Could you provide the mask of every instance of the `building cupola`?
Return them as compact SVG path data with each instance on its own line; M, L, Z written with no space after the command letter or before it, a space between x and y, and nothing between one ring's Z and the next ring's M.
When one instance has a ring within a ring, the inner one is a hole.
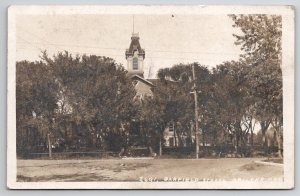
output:
M131 42L129 48L130 49L126 49L125 55L127 62L128 73L130 76L137 75L144 77L144 67L145 51L146 50L142 49L139 41L139 34L137 33L132 33Z

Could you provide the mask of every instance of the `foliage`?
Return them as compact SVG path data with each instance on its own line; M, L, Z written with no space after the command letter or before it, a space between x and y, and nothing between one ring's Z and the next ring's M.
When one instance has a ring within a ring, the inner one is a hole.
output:
M68 140L68 131L73 135L71 140L73 144L79 146L78 141L88 143L92 145L97 142L94 140L96 134L99 139L105 140L106 145L117 150L123 142L114 142L110 139L112 134L119 138L124 135L125 130L120 128L122 123L128 122L135 114L135 107L133 107L133 99L135 92L130 79L126 76L126 72L122 66L117 64L111 59L106 57L90 56L74 57L67 52L59 53L51 58L44 52L42 58L43 61L34 63L24 62L17 63L17 104L19 119L26 117L26 121L34 112L36 116L48 120L53 124L52 129L58 132L57 137L63 137L64 140ZM19 125L24 126L24 120ZM48 127L46 123L41 123L45 126Z
M249 90L249 96L252 101L251 113L260 123L262 130L263 139L265 144L265 134L270 124L277 130L277 134L281 137L280 135L282 124L282 80L281 61L282 59L281 54L282 20L281 16L271 15L230 15L235 24L232 26L239 28L242 33L241 35L233 34L237 38L236 45L242 45L241 49L245 53L241 55L242 59L240 60L245 66L249 66L251 68L247 73L247 87Z
M57 96L58 86L53 76L53 69L43 62L35 62L21 61L16 64L16 96L17 140L17 148L23 150L26 148L32 148L34 147L33 143L39 145L46 137L47 133L51 132L54 121L58 98Z

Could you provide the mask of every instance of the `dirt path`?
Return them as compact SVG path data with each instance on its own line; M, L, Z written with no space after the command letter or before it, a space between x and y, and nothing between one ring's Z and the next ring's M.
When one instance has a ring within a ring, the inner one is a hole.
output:
M158 159L142 160L138 159L130 160L115 159L105 160L18 160L17 165L18 169L17 170L18 181L123 181L156 180L162 181L168 179L197 179L201 180L206 179L221 179L228 180L236 178L250 179L251 178L279 178L283 177L283 167L266 165L256 163L254 162L261 159L253 158L245 158L235 159L202 159L198 160L186 159Z

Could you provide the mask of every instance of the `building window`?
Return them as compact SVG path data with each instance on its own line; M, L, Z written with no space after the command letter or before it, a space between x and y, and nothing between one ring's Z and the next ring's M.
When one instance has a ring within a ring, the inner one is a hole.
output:
M169 132L173 132L174 130L173 123L169 124Z
M133 70L138 70L138 59L139 58L135 57L133 59Z

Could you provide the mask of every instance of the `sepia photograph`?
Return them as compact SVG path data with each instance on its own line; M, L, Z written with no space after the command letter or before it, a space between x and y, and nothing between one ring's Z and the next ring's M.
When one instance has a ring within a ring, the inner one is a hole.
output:
M7 184L10 189L290 189L294 187L294 11L292 6L142 6L33 6L11 6L8 10L8 46L7 165Z

